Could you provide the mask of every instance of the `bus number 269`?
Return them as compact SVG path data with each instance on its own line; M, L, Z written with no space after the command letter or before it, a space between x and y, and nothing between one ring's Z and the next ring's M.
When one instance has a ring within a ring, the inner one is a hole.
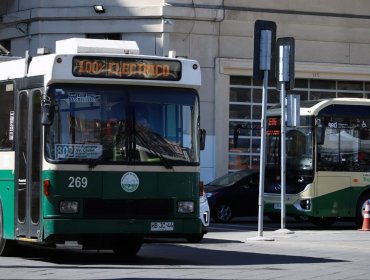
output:
M70 178L69 176L69 183L68 187L71 188L86 188L88 183L88 181L87 177L75 177L71 176Z

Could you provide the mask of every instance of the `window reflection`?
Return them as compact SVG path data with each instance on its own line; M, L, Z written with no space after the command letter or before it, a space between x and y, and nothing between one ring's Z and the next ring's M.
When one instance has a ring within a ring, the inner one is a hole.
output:
M230 164L229 169L236 169L250 168L254 166L255 162L254 158L259 158L260 148L260 124L262 112L261 108L262 98L262 83L245 76L230 76L229 131L229 153L235 154L229 157ZM359 81L321 80L319 79L296 79L295 84L295 89L287 93L299 95L301 100L314 100L345 97L370 98L370 83ZM268 90L267 102L269 107L280 103L280 91L276 89L276 85L270 82ZM360 136L359 148L359 154L356 161L370 161L370 155L361 151L366 150L364 140ZM337 150L335 160L337 163L342 162L354 162L354 157ZM234 140L234 134L235 128L238 124L243 126L240 130L238 149L235 149ZM343 132L352 136L356 134L349 127L345 132L342 128L342 134L332 132L331 138L336 133L343 136ZM299 135L291 135L293 141L299 141ZM342 143L341 150L346 144ZM240 157L235 155L240 152ZM331 163L335 159L329 159ZM327 157L332 158L333 154ZM344 141L342 136L341 141ZM325 160L323 157L323 164Z
M370 133L368 125L370 124L370 119L363 117L350 117L322 118L322 123L325 128L324 144L318 145L318 171L332 171L336 170L347 171L367 171L370 167Z
M119 162L128 163L162 164L167 167L174 164L195 164L199 163L198 140L197 134L199 114L198 107L198 100L195 92L189 89L173 88L117 86L67 85L61 84L50 87L48 92L55 106L55 117L52 125L46 128L45 146L47 160L68 163L74 162L88 164L92 167L98 164L102 164Z

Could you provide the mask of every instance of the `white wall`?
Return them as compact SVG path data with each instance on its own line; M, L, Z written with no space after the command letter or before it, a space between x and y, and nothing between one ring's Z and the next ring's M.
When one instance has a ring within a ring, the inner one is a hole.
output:
M72 37L83 37L87 33L121 33L123 39L137 40L143 54L167 55L169 50L176 50L177 55L199 60L202 71L202 86L200 90L201 126L207 130L207 149L201 153L202 178L206 181L227 172L229 75L244 75L253 69L244 66L253 60L253 42L254 22L258 19L275 21L277 25L277 37L294 37L296 41L296 58L297 66L302 67L301 75L307 78L334 78L338 77L370 80L365 74L360 74L363 68L370 65L370 6L368 0L334 0L330 1L316 0L247 0L102 0L98 2L106 7L106 14L96 14L91 6L96 2L88 0L72 1L48 0L5 0L6 5L1 5L0 10L3 20L0 24L0 39L12 39L12 54L23 56L26 49L30 49L32 54L36 52L37 47L45 46L54 49L54 40ZM24 34L19 27L28 27L28 33ZM340 72L343 67L347 67L345 71Z

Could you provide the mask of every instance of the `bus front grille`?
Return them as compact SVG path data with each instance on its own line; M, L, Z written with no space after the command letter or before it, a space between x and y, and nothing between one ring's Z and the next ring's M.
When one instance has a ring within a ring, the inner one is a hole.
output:
M102 219L151 219L155 218L156 219L173 218L173 204L172 200L166 199L140 199L124 200L88 199L84 201L83 214L85 218Z

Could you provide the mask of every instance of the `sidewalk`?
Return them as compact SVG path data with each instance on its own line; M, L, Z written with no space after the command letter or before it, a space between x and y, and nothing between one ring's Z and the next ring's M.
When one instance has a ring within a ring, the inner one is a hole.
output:
M258 235L258 231L233 231L223 232L219 230L208 233L205 237L204 243L219 241L223 250L247 253L243 256L248 258L247 262L243 263L242 270L236 272L228 279L287 279L293 277L297 279L370 279L370 232L366 232L355 230L298 230L291 234L283 234L278 231L264 231L262 236L275 241L252 241ZM211 279L218 276L213 274L214 277L210 276Z
M221 279L234 280L238 279L265 280L287 279L302 280L368 280L370 272L370 232L359 231L351 227L334 227L330 230L319 230L310 225L295 226L294 234L282 234L274 229L279 226L275 224L267 224L262 235L275 241L251 241L257 234L257 225L254 221L248 222L237 222L229 225L213 224L201 243L190 243L183 239L175 239L168 241L153 240L143 245L137 257L125 259L119 259L110 251L83 251L72 249L29 248L25 247L20 257L2 257L0 263L0 279L13 280L28 279L65 279L67 274L69 280L126 279L144 280L151 279L183 280L198 279L217 280Z

